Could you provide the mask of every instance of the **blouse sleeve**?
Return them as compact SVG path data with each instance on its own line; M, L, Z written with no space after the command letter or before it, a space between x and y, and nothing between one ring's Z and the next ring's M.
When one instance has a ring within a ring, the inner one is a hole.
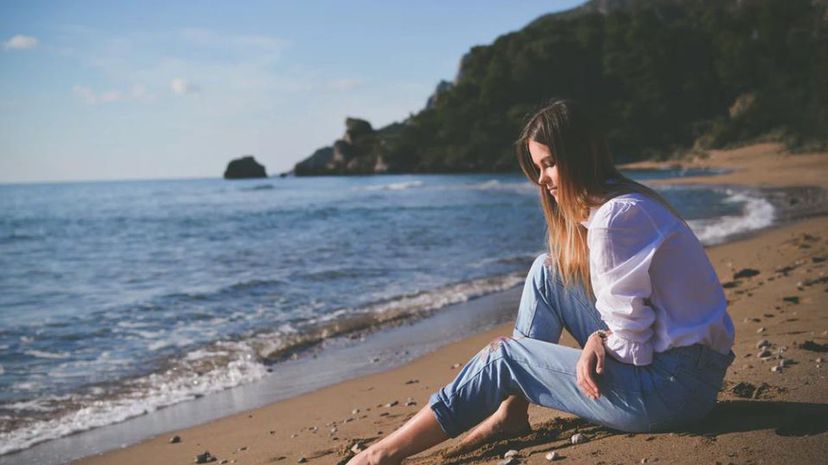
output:
M596 306L611 332L606 341L606 347L611 356L622 362L637 365L647 365L652 362L655 313L649 302L652 291L649 269L656 251L665 238L652 217L636 203L621 203L610 208L605 220L589 228L588 235L591 280L596 296Z

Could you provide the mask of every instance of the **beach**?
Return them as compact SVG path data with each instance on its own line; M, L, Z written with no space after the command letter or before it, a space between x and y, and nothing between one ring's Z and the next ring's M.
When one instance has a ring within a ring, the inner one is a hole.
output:
M508 449L516 449L521 462L533 464L546 463L545 454L554 449L558 454L556 462L576 464L615 463L821 463L828 452L828 387L823 359L828 356L828 219L824 205L828 181L828 154L786 154L775 144L760 144L733 150L710 152L708 157L685 161L682 166L720 168L729 172L715 177L683 177L670 183L726 184L753 187L778 193L782 221L774 227L707 249L730 303L729 311L736 326L735 361L729 370L717 406L708 419L691 430L658 434L627 434L596 427L554 410L532 406L529 413L534 432L512 440L491 444L464 456L445 460L440 452L456 443L454 439L408 460L408 464L496 462ZM73 462L79 464L193 463L197 455L207 451L220 463L257 464L282 463L345 463L354 448L363 447L396 428L423 406L433 391L452 380L462 364L495 337L511 334L510 322L442 347L402 366L390 370L353 379L261 407L192 427L159 435L146 441ZM516 310L518 293L513 289L501 294L508 298L471 300L467 305L497 305ZM570 445L570 436L576 432L585 433L588 442ZM757 357L761 340L767 340L769 357ZM575 345L567 335L561 343ZM650 163L645 167L664 167Z

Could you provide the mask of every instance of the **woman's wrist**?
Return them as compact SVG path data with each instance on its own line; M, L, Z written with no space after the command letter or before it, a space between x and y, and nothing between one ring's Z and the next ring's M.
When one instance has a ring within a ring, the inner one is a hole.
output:
M596 337L600 338L602 342L605 342L606 340L612 332L609 330L606 330L601 329L594 331L590 336L590 338L595 337Z

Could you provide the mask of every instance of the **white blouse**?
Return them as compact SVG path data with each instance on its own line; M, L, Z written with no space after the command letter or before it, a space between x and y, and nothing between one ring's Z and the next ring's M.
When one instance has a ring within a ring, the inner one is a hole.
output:
M651 364L654 352L662 352L671 348L701 343L725 355L730 351L734 340L734 326L727 312L727 303L721 284L702 246L690 228L659 202L642 194L633 193L620 195L591 210L589 218L582 223L588 230L587 239L589 250L591 282L596 299L596 306L602 318L612 332L606 341L607 352L619 361L636 365Z

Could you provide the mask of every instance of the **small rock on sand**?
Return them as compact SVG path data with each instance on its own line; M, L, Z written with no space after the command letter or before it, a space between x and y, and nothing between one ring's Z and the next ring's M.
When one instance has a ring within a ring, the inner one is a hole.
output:
M169 443L173 444L180 443L181 441L181 437L177 435L170 437Z
M307 461L307 460L304 456L300 456L298 460L297 459L297 463L306 463Z
M399 404L400 403L396 400L389 402L386 405L385 403L385 407L389 407L387 408L393 407Z
M759 327L761 328L758 328L756 332L759 334L763 333L765 330L765 328L763 327Z
M757 270L749 268L745 268L733 274L733 279L749 278L757 275L761 273Z
M770 368L771 373L772 372L776 372L774 373L780 372L782 371L782 367L776 365Z
M570 439L572 444L580 444L586 442L587 440L586 436L580 433L577 433L572 435Z
M769 341L767 339L763 339L759 341L758 341L755 348L760 349L764 347L768 347L771 345Z
M518 451L513 449L511 449L504 454L504 458L509 459L507 458L515 457L518 453Z
M451 366L452 369L456 369L460 367L461 365L460 363L456 363Z
M209 451L205 451L201 454L199 454L195 456L195 458L194 463L198 463L199 464L213 462L217 460Z
M548 461L554 461L557 457L558 456L556 451L552 451L550 452L549 452L545 455L545 459Z

